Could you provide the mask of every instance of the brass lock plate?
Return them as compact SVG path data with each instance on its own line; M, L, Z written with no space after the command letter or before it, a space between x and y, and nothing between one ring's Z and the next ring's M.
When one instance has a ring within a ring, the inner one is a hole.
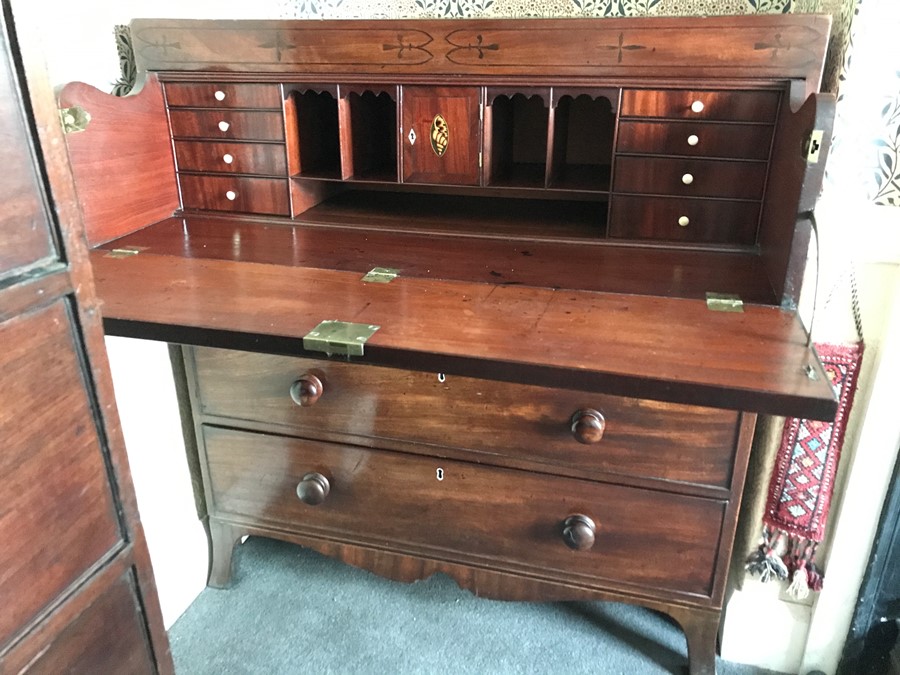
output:
M388 283L397 277L399 273L397 269L391 268L375 267L362 277L361 281L368 283Z
M708 309L712 311L729 312L743 312L743 303L741 299L738 295L730 294L725 294L706 292L706 301Z

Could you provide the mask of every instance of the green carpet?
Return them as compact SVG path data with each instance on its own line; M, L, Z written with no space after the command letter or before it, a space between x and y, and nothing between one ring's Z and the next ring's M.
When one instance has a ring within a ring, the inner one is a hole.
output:
M236 573L230 590L206 589L168 632L178 675L311 673L472 675L527 673L555 674L686 673L686 644L679 627L667 617L645 609L616 603L529 603L501 602L476 598L443 575L409 585L386 580L293 545L254 537L236 550ZM719 661L718 675L745 675L771 672Z

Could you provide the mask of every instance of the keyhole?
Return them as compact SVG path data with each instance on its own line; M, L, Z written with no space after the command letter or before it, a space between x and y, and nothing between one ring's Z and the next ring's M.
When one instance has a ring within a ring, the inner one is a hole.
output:
M439 383L443 383L446 381L446 377L444 373L438 373L437 378L439 382Z
M444 477L444 470L441 468L437 468L436 473L436 477L438 481L443 481Z

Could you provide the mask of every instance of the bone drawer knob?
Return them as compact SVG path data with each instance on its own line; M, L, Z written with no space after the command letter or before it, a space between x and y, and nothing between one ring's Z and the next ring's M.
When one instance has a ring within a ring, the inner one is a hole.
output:
M577 411L571 418L571 431L575 439L579 442L585 444L593 444L600 441L605 430L605 417L598 411L590 409Z
M307 505L316 506L324 502L330 491L330 484L327 478L323 475L316 472L306 474L298 484L296 490L298 498Z
M686 216L680 216L678 219L678 225L682 227L686 227L690 224L690 219Z
M294 382L290 389L290 395L292 399L298 406L305 407L314 405L319 399L325 390L321 379L315 375L307 373L303 375Z
M226 94L223 90L218 90L214 92L214 96L217 101L222 101L226 98Z
M688 145L692 146L696 146L699 142L699 137L693 134L688 136L687 141Z
M695 100L691 105L691 110L695 113L699 113L703 111L705 107L704 103L699 100Z
M689 173L685 173L682 177L682 183L685 185L689 185L693 183L694 179L693 175Z
M596 533L596 526L593 520L587 516L582 514L574 514L567 517L563 524L563 539L566 545L573 550L582 551L590 550L594 546Z
M218 128L223 132L227 132L230 127L230 125L227 121L221 120L223 121L218 122Z
M227 164L232 164L234 160L233 154L227 153L223 155L223 161Z
M229 201L233 201L235 200L237 196L236 192L232 190L228 190L227 192L226 190L225 196Z

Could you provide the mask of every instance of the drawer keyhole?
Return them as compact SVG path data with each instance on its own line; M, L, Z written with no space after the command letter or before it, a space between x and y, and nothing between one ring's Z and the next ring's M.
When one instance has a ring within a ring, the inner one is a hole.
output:
M444 472L443 468L437 468L436 471L436 478L439 482L444 480Z

